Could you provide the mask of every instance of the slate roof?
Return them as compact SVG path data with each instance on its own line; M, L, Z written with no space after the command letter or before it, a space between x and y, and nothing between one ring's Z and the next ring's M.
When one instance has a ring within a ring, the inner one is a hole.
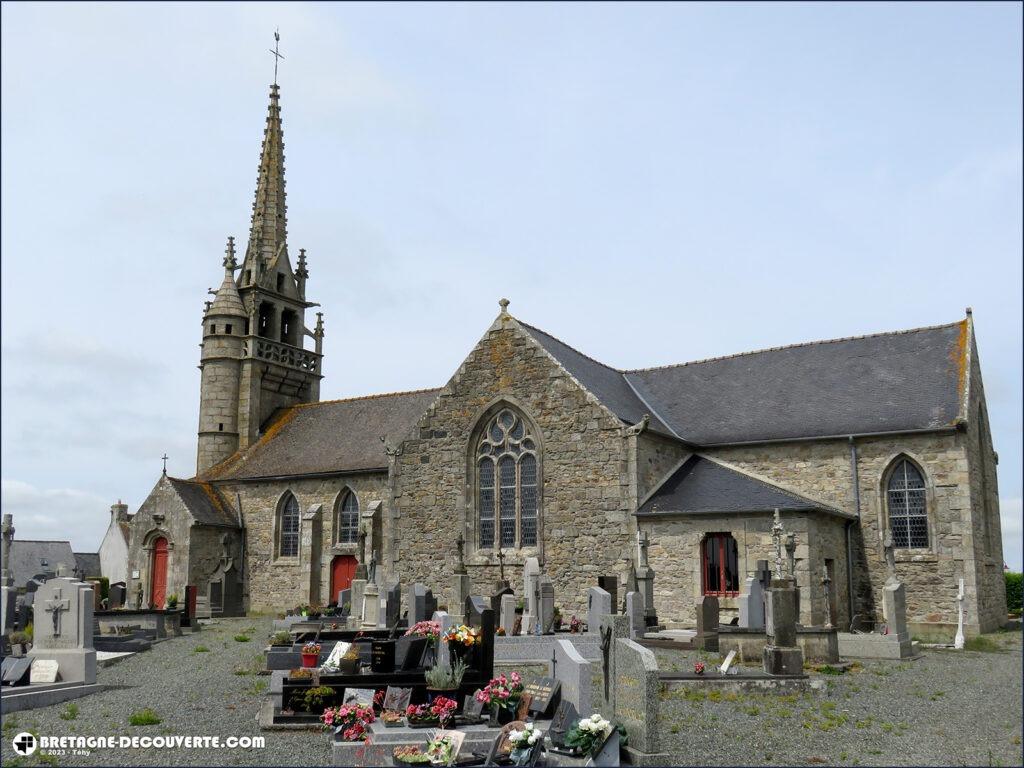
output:
M75 566L81 577L97 577L102 575L101 570L99 553L82 553L74 552Z
M962 416L960 406L967 379L968 322L962 321L951 324L890 333L802 344L658 368L622 371L600 364L545 333L522 323L524 329L625 423L636 423L643 413L651 413L655 430L659 416L675 436L695 446L898 431L926 430L953 427Z
M206 525L238 527L238 519L234 510L227 504L219 491L210 484L206 482L168 477L169 481L197 523Z
M35 575L43 573L55 573L58 563L64 563L70 571L76 567L76 560L69 541L20 540L15 539L11 542L10 555L11 563L10 568L13 574L15 587L22 588Z
M299 405L282 410L257 443L209 470L203 477L209 480L239 480L269 477L377 470L385 470L388 464L381 437L391 445L406 437L440 392L439 388Z
M642 503L637 512L638 516L673 514L701 514L755 512L771 512L777 508L783 511L809 512L818 510L845 516L849 515L834 508L784 489L695 453L687 459Z

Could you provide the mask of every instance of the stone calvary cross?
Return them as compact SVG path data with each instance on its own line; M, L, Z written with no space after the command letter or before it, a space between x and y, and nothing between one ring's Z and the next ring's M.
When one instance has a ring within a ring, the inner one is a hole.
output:
M53 636L61 636L60 626L60 615L62 611L70 610L70 599L62 599L62 589L57 588L54 592L54 597L46 603L45 612L52 613L53 627Z

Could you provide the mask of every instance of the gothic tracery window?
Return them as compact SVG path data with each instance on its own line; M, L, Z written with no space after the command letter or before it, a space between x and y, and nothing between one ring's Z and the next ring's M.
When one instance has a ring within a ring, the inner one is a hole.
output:
M889 476L886 493L889 523L894 546L898 548L923 548L929 546L925 482L920 470L910 461L904 458L898 461Z
M538 468L537 445L522 417L510 408L503 408L491 419L480 438L476 453L478 486L479 544L481 548L494 548L496 536L500 536L500 547L531 547L537 545L538 529Z
M278 535L278 557L297 557L299 546L299 503L293 494L288 492L280 505Z
M346 490L338 505L337 519L338 543L356 543L358 538L359 516L359 506L357 496L350 490Z

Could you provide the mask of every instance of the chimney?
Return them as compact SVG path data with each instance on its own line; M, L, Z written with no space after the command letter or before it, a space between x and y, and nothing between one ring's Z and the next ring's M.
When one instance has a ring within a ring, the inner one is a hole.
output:
M127 522L128 518L128 506L119 499L117 503L111 506L111 518L112 522Z

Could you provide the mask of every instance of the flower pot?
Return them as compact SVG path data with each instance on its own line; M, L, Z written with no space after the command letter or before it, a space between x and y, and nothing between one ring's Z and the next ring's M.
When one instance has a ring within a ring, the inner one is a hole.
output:
M515 710L493 705L490 710L490 717L488 725L494 727L507 724L513 721L515 717Z
M302 666L305 668L313 668L317 666L319 655L318 653L301 653Z
M521 766L528 764L532 751L528 746L527 748L516 748L511 750L509 757L514 765Z

